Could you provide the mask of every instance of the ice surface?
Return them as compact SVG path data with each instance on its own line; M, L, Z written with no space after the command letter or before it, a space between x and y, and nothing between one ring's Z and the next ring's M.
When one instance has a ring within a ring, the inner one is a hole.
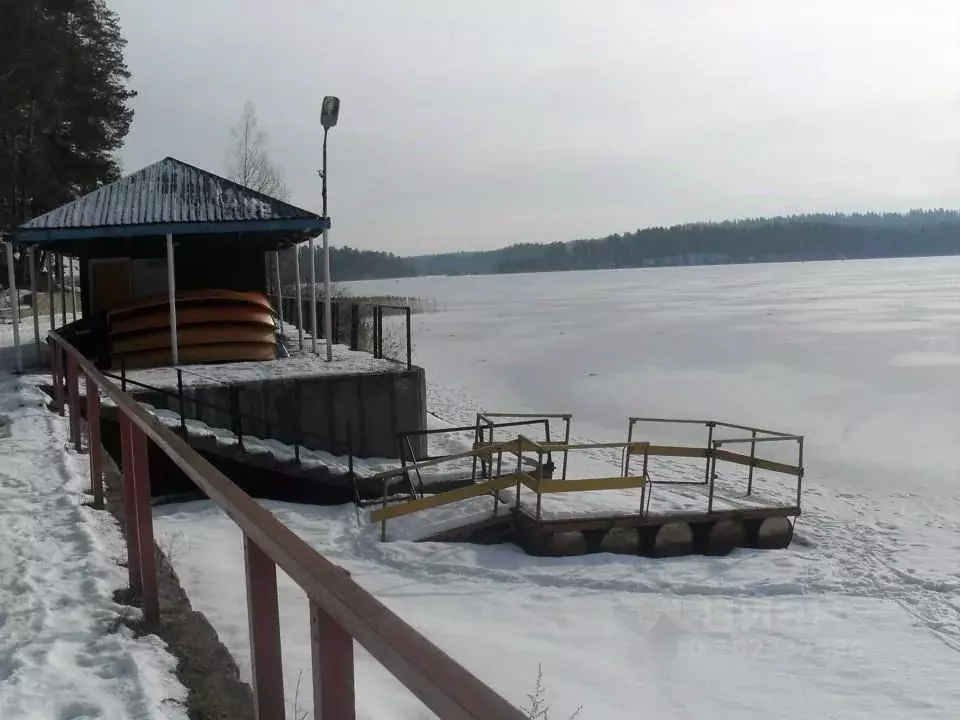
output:
M416 361L427 368L429 409L453 424L470 424L477 409L573 413L578 439L623 440L627 415L699 416L807 434L804 510L794 544L786 551L739 551L728 557L658 560L601 554L574 558L535 559L514 548L376 541L377 528L359 524L352 509L267 504L277 515L433 640L519 706L531 692L540 662L553 715L564 718L583 703L583 719L633 717L639 708L654 718L940 718L952 716L960 698L960 578L960 497L956 448L960 418L960 370L950 359L959 356L960 258L419 279L357 284L356 293L433 297L446 311L413 317ZM232 523L207 503L160 509L159 533L177 546L173 561L195 603L209 616L249 677L247 621L243 602L224 601L224 587L243 593L241 542ZM357 678L361 718L426 718L419 703L360 651ZM307 611L303 595L284 578L281 582L286 683L291 708L298 673L309 674ZM601 453L577 457L573 471L589 475L618 461ZM664 465L654 477L680 469ZM299 708L310 699L301 687Z
M655 718L763 719L951 717L960 702L960 596L960 496L956 447L960 417L960 334L959 258L624 271L397 281L359 286L356 292L434 297L446 312L415 316L416 359L427 368L429 408L449 423L471 424L477 409L574 413L576 439L622 440L627 415L699 416L798 432L807 435L804 509L793 545L786 551L738 551L727 557L660 560L602 554L572 558L531 558L512 546L487 547L408 542L398 521L394 542L378 543L377 528L357 519L353 507L327 508L266 503L275 514L426 635L516 704L524 705L541 663L553 716L564 718L583 703L582 719L633 717L639 707ZM168 551L195 606L207 614L249 679L249 650L240 535L231 521L207 502L157 508L158 539ZM280 577L287 707L292 713L298 676L304 673L297 709L309 710L309 626L303 593ZM357 677L360 718L420 718L429 716L412 696L359 650ZM617 464L619 458L586 453L572 460L572 473L591 474ZM666 464L651 469L655 480L683 469ZM462 513L485 511L465 503Z

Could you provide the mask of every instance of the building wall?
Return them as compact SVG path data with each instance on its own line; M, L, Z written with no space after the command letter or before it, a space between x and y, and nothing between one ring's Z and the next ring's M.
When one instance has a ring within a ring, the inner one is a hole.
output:
M238 236L219 236L215 237L186 237L175 241L176 286L178 291L209 289L223 289L267 293L267 279L265 264L266 251L263 247L241 242ZM120 252L102 253L102 257L131 257L131 296L136 297L165 293L167 289L165 245L158 242L139 242L134 238L118 248ZM81 301L85 314L89 312L90 274L88 258L80 258Z
M399 457L398 432L426 429L426 400L425 373L421 367L384 373L322 376L184 388L184 415L213 427L235 430L236 414L231 412L235 402L239 404L243 434L343 455L350 453L357 457ZM136 392L136 388L129 389L144 401L179 413L178 398L172 395ZM421 458L427 450L422 438L412 445L416 456Z

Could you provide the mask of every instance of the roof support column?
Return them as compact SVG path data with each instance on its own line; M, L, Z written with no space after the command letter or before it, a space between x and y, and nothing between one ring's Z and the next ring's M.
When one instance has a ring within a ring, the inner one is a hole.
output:
M34 340L36 347L36 358L38 363L42 363L42 345L40 339L38 304L37 251L36 247L29 247L29 267L30 279L31 301L33 312L33 322Z
M317 295L316 272L316 237L312 235L309 242L310 260L310 278L311 294L310 313L312 344L312 352L316 355L318 351L317 344Z
M167 272L169 304L169 319L171 338L171 349L172 363L174 366L179 365L179 354L177 325L176 302L175 261L173 241L173 235L167 232L166 238Z
M49 308L50 331L53 331L55 327L55 290L54 292L56 270L55 257L52 252L47 251L46 255Z
M12 242L6 242L6 256L8 275L10 301L16 359L16 364L18 373L23 373L23 364L21 352L19 329L20 318L19 315L19 295L16 286L14 260L14 248Z
M72 320L77 321L77 292L75 280L74 265L74 257L71 256L69 260L70 266L70 270L69 274L70 278Z
M59 276L62 326L67 326L67 311L65 285L65 276L64 255L58 255L59 261Z
M280 336L282 340L285 339L284 320L283 297L280 266L280 250L273 252L275 267L276 289L278 318L280 326Z
M300 244L293 247L296 282L296 316L299 344L301 352L304 348L303 318L302 307L302 294L300 266Z

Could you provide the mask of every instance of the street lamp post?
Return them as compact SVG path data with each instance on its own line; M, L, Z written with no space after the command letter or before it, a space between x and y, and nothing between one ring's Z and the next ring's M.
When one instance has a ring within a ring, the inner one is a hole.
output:
M321 122L323 129L322 158L322 169L320 173L322 180L322 211L324 222L323 231L324 277L324 329L326 340L326 358L328 362L332 362L332 316L331 293L331 278L328 231L329 221L327 202L327 136L329 129L337 124L340 103L339 98L332 96L326 96L322 103Z

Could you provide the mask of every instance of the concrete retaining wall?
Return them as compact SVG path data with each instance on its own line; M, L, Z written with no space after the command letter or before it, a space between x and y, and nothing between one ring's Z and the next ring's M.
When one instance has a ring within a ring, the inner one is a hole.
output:
M185 417L199 420L211 426L235 430L236 418L231 411L232 403L239 402L243 435L251 435L342 455L349 452L358 457L398 457L398 432L426 429L426 402L425 373L421 367L392 372L317 376L217 385L184 387L184 411ZM179 403L176 396L130 389L142 401L177 412ZM419 457L425 454L425 439L413 441L414 454ZM232 387L239 391L236 401L232 397Z

